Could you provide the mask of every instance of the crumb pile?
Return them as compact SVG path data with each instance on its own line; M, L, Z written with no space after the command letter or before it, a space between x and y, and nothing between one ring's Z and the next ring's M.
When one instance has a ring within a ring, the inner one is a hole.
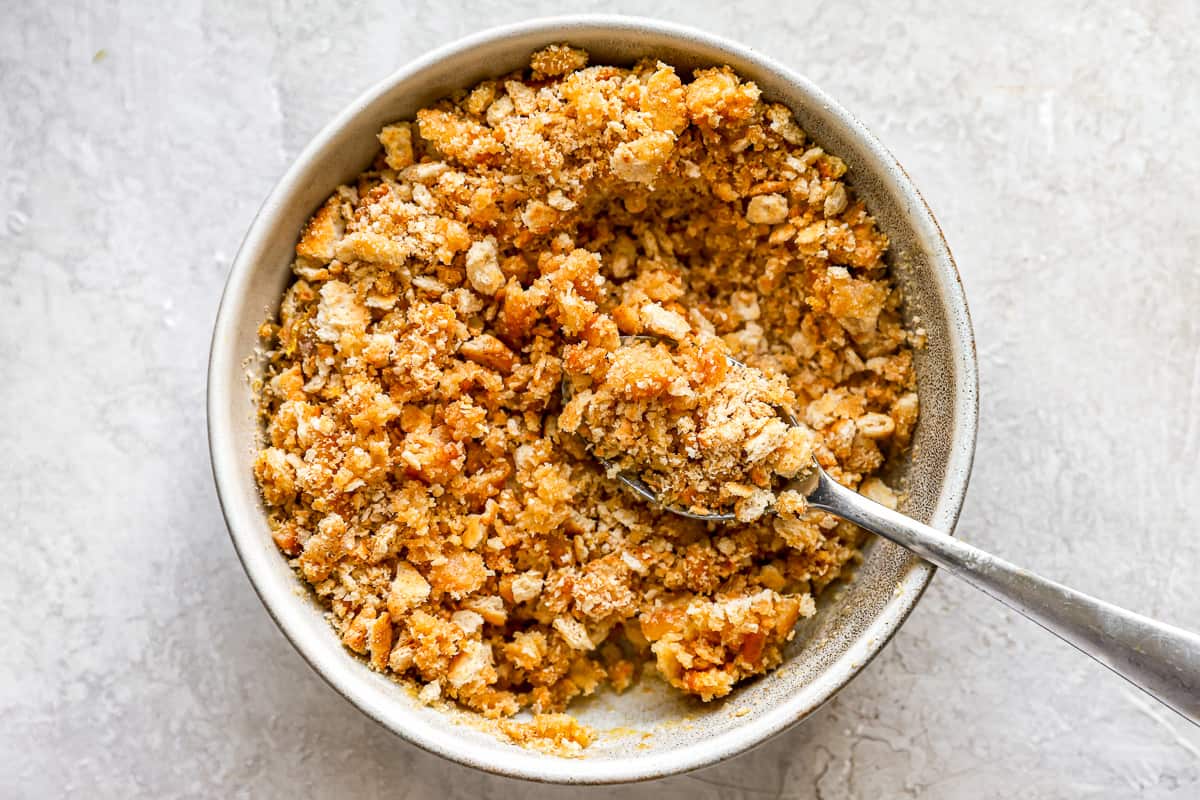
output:
M798 416L812 429L814 456L836 479L886 501L895 495L872 473L908 443L917 415L910 336L897 313L900 299L882 260L887 240L843 182L844 162L809 143L787 108L762 100L758 88L724 67L684 76L666 64L644 61L631 68L588 66L586 53L559 45L533 54L529 70L475 86L381 130L382 152L370 168L327 200L304 229L278 317L260 330L269 357L260 396L266 436L254 468L278 547L324 602L341 641L377 669L418 684L423 701L450 700L498 719L529 708L535 722L502 726L513 738L582 748L589 734L561 713L573 699L606 685L622 691L651 662L671 684L707 700L728 694L738 681L777 666L796 619L814 612L813 597L857 555L858 529L813 511L712 527L655 510L610 480L580 438L560 424L562 377L598 375L627 334L714 341L794 395Z
M781 412L794 416L797 401L784 374L769 377L759 370L730 360L727 345L713 334L702 333L673 345L635 336L615 351L603 353L590 372L566 374L574 387L558 421L560 429L578 433L591 443L594 453L609 464L610 475L620 472L635 476L653 491L663 505L705 515L733 513L739 522L752 522L771 511L795 517L806 509L801 494L782 488L783 482L810 469L816 437L804 423L790 424Z

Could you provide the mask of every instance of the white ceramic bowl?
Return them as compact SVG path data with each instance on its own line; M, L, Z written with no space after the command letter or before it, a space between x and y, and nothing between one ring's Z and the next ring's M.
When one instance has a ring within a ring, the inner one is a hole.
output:
M765 97L785 103L816 142L848 162L850 182L892 240L891 265L906 294L906 314L927 329L929 342L917 359L921 413L911 458L893 468L908 481L905 512L944 530L952 530L966 490L973 453L977 419L977 374L971 326L957 271L934 218L899 164L855 118L804 78L748 48L702 32L652 20L604 16L579 16L536 20L475 35L436 50L401 69L354 101L310 143L271 193L250 228L233 265L216 320L209 365L208 408L210 449L216 484L231 536L249 577L270 614L307 661L332 687L385 727L422 748L467 765L510 776L565 783L608 783L654 778L707 765L746 750L805 718L847 683L881 649L913 609L934 570L888 542L872 541L852 581L820 597L818 615L804 623L781 669L745 685L724 701L704 705L651 680L623 695L605 694L572 706L572 712L604 733L579 759L565 759L516 748L475 727L468 713L439 711L420 704L411 691L372 671L344 648L272 542L251 468L259 432L247 370L253 371L257 327L276 307L287 282L294 244L305 220L334 188L365 169L377 149L377 130L458 89L524 66L531 52L550 43L567 42L588 49L594 63L626 64L650 55L682 68L727 64L760 86Z

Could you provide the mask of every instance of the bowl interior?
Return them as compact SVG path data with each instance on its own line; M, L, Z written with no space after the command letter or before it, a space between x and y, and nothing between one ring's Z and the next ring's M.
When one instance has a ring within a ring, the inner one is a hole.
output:
M546 44L565 41L589 50L594 63L628 64L649 55L685 69L726 63L761 87L765 97L787 104L814 141L847 161L849 180L891 239L891 265L906 294L906 316L926 328L929 345L917 355L921 414L910 459L891 467L909 492L902 511L943 529L952 529L968 480L976 420L976 376L970 324L953 263L931 215L896 162L853 118L805 80L737 45L663 23L623 18L575 18L538 21L476 36L430 54L364 95L316 138L276 188L258 215L236 260L217 320L209 377L210 442L220 498L238 551L265 605L293 643L325 679L369 715L414 743L460 762L509 775L567 782L609 782L653 777L701 766L752 746L812 712L867 663L905 618L929 579L932 569L888 542L871 541L852 581L830 589L820 598L818 615L804 623L779 670L745 685L724 701L701 704L648 679L622 695L605 693L572 707L572 712L603 734L579 759L566 760L517 748L482 730L472 715L421 706L411 691L375 673L341 647L312 596L296 590L301 585L271 541L251 471L258 433L250 380L258 324L274 312L286 283L297 234L309 215L335 187L365 169L378 147L375 135L385 123L412 117L416 110L458 88L525 66L530 52Z

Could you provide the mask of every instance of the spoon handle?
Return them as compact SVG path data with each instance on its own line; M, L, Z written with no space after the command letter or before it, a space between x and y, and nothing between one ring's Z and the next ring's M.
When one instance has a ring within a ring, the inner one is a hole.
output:
M842 486L821 471L817 487L808 494L809 505L836 515L895 542L928 561L959 576L1056 635L1139 687L1195 724L1200 725L1200 635L1139 615L1042 577L880 505Z

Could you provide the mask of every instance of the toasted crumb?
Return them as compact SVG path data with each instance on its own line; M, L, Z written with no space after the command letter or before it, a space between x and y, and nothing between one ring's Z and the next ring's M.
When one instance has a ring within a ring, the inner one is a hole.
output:
M811 596L782 596L768 588L752 595L718 596L713 601L695 600L685 606L651 608L642 614L642 630L652 645L658 669L671 684L708 700L728 694L739 680L777 665L782 659L782 646L791 638L792 628L800 616L812 616L816 611Z
M557 77L584 68L588 62L588 53L584 50L564 45L552 45L542 50L534 53L531 57L531 66L535 74L546 77Z
M750 199L747 207L746 218L750 223L773 225L784 222L787 218L789 206L786 198L779 194L763 194L755 196Z
M395 170L401 170L412 165L414 161L413 142L411 124L402 122L384 127L379 135L379 139L384 148L387 166Z
M506 721L501 722L501 729L513 742L557 755L574 755L591 744L595 737L595 733L593 729L580 723L568 714L555 713L553 714L536 714L530 722Z
M474 242L468 250L465 263L468 279L473 287L481 294L492 298L505 284L506 278L499 265L495 240L489 238L481 241Z
M520 603L527 602L536 598L540 595L543 584L542 575L535 571L529 571L513 577L510 590L514 603Z
M857 557L858 529L809 508L781 483L814 457L838 480L889 503L896 494L874 475L910 442L918 414L911 346L922 338L905 330L884 257L888 241L845 181L846 164L808 141L788 108L764 102L757 87L725 66L687 73L651 59L627 68L588 64L586 52L560 44L532 55L530 68L479 84L381 129L381 152L369 169L332 194L299 234L292 282L261 338L269 358L259 391L263 438L254 466L275 543L325 606L339 640L375 668L418 687L421 701L453 703L495 720L514 742L574 753L594 736L564 713L578 696L630 686L641 668L656 669L682 690L710 700L779 663L794 621L813 612L813 598ZM591 430L650 464L683 503L732 503L741 521L710 528L655 509L621 489L584 445ZM791 408L803 426L780 425L776 406ZM622 347L622 335L664 340ZM731 370L726 355L748 364Z
M389 612L395 618L402 618L407 611L417 606L429 597L431 589L429 584L416 568L407 562L401 562L397 563L386 601Z
M651 332L677 340L683 340L690 332L690 326L683 316L676 312L668 310L656 303L649 303L641 308L641 317L645 329Z
M653 131L637 139L619 144L615 149L610 159L610 164L614 175L624 180L651 186L665 166L674 149L675 138L671 133L662 131Z

